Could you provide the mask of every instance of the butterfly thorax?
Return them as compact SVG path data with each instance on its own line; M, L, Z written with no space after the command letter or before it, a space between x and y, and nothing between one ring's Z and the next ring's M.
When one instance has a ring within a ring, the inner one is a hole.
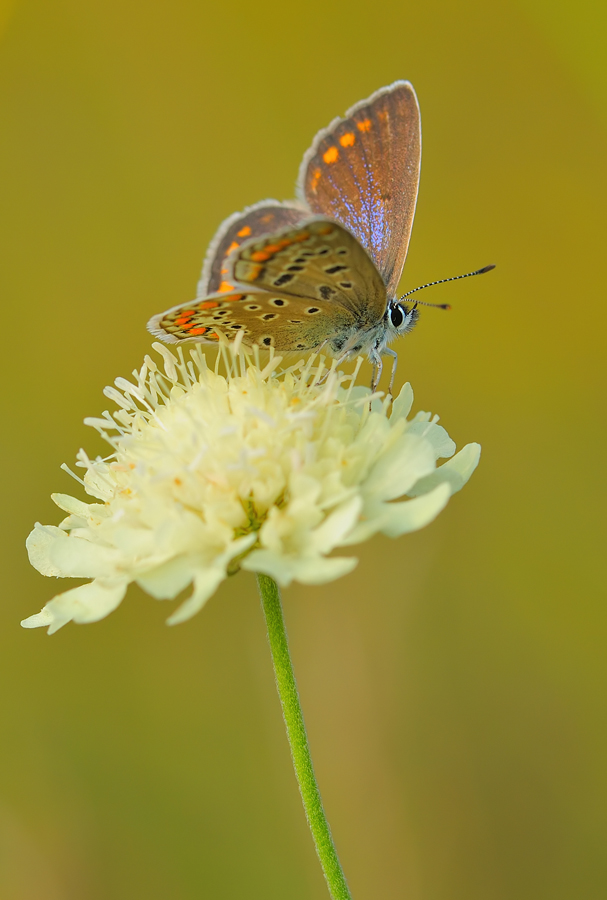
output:
M359 323L358 327L354 326L346 333L341 333L336 335L328 341L328 348L335 357L350 358L363 354L375 361L384 354L389 344L395 339L411 331L419 318L419 312L415 304L406 307L393 298L387 305L385 314L380 321L370 324Z

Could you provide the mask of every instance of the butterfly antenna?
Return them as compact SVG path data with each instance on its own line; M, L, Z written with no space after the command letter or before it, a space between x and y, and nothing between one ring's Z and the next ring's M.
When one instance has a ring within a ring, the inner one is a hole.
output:
M478 270L468 273L443 279L420 286L406 293L400 297L398 301L399 303L416 292L431 286L437 285L443 283L486 273L495 268L495 265L491 264ZM450 304L441 304L429 303L422 301L415 301L420 305L424 305L444 309L451 309Z

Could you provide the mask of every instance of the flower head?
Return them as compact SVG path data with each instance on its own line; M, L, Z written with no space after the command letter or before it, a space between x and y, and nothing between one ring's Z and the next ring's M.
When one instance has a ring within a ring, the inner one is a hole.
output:
M133 382L120 378L104 392L119 408L87 422L112 446L111 456L92 460L81 450L76 464L84 469L83 489L98 502L88 503L62 493L52 499L68 516L57 526L36 525L26 542L31 562L43 575L92 579L53 598L40 613L23 621L25 628L47 626L50 634L71 620L82 623L102 619L118 606L132 581L157 599L173 599L191 584L191 594L167 620L172 624L184 621L199 610L225 577L241 568L267 574L284 586L295 580L310 585L342 577L356 566L356 558L329 555L335 548L360 543L379 531L393 538L428 524L475 470L481 448L469 443L454 457L455 446L436 418L422 412L407 420L414 396L407 384L393 404L355 383L357 372L347 376L317 358L281 369L279 356L262 368L257 357L222 347L213 371L197 345L186 363L180 349L178 359L163 345L154 344L164 363L162 372L149 356ZM438 458L453 457L438 468Z

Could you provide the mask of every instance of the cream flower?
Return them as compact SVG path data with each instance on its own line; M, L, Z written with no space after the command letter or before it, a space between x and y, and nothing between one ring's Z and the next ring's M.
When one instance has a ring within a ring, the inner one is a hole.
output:
M132 383L120 377L105 393L120 409L86 422L96 428L112 447L111 457L91 461L81 449L77 465L86 470L82 483L87 494L99 502L87 503L64 494L53 494L53 501L68 514L58 527L37 524L26 542L31 562L43 575L92 579L53 598L42 611L21 623L28 628L47 626L51 634L71 620L80 623L102 619L119 605L130 582L135 582L156 599L173 599L190 584L193 591L167 621L173 625L196 614L224 578L242 568L268 575L284 586L294 580L313 585L343 576L356 566L356 558L329 555L335 548L360 543L379 531L393 538L425 526L444 508L451 494L463 487L478 463L480 447L469 443L454 457L455 446L436 418L421 412L408 421L414 394L407 384L393 404L355 383L356 375L345 375L316 358L282 369L276 356L262 369L258 357L222 348L214 371L209 369L199 345L191 352L191 362L174 356L164 345L153 344L164 361L163 372L149 356ZM438 458L453 457L438 468ZM218 373L221 359L227 375Z

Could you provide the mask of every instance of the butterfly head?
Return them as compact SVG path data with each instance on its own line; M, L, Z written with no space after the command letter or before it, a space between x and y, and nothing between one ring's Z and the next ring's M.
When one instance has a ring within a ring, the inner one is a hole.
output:
M417 303L406 305L395 300L388 305L386 313L386 323L388 331L395 337L403 335L412 330L416 323L419 317L419 312L417 307Z

